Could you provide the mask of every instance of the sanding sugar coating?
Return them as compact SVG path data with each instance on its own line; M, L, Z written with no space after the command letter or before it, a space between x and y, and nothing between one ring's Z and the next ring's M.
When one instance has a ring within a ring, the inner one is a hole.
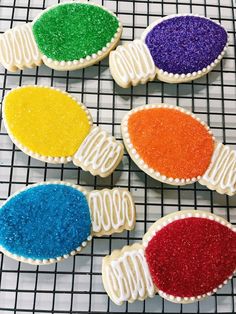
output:
M82 192L75 188L61 184L44 184L31 187L17 194L8 200L0 209L0 244L4 250L25 258L40 259L50 259L69 254L83 243L91 233L91 221L89 208L86 198Z
M39 86L25 86L12 90L6 97L4 103L4 116L8 131L12 136L16 142L22 145L30 151L34 153L40 154L40 156L63 157L73 156L91 130L88 110L81 104L80 104L68 94L54 88Z
M236 233L227 226L207 218L193 218L187 218L179 219L168 224L155 234L148 243L145 252L146 258L153 281L158 289L164 293L173 297L188 298L206 295L209 292L213 291L232 275L236 266Z
M81 59L96 53L104 48L111 40L119 27L119 21L115 16L102 8L98 6L81 3L68 3L66 4L60 5L48 10L39 17L33 24L33 33L38 46L42 53L49 58L59 61L71 61Z
M173 108L149 108L145 107L141 110L133 113L129 116L128 123L128 132L131 143L139 156L147 165L155 171L167 177L176 179L177 178L181 179L196 178L203 175L209 166L213 152L214 144L212 136L203 124L189 114Z
M146 35L145 42L148 47L156 66L160 69L169 73L178 74L186 74L200 71L210 65L216 60L223 50L227 43L227 33L223 27L208 19L196 16L177 16L162 21L152 28Z

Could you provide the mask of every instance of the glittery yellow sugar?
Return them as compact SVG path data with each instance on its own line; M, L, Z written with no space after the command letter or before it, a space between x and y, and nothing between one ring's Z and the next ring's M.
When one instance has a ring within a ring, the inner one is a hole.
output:
M39 87L25 87L11 91L5 99L4 106L5 121L10 135L16 140L31 151L39 154L43 156L60 157L64 157L73 156L85 138L89 134L90 126L88 116L78 103L67 95L55 89Z

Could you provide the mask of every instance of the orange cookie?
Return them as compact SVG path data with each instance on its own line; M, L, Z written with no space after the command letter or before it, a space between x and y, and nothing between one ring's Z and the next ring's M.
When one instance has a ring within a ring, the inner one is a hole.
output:
M197 181L213 190L230 195L236 194L236 153L227 146L216 142L208 126L193 114L182 108L161 104L163 105L149 105L138 107L127 114L122 121L122 133L125 145L131 157L140 168L155 179L165 183L176 185L183 185L192 183Z

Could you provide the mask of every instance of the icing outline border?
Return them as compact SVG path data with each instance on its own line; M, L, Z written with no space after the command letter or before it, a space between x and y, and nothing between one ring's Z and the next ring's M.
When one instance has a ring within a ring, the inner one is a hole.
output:
M212 70L221 60L225 54L226 51L229 45L229 35L227 31L223 25L215 21L208 17L197 14L172 14L164 17L162 17L152 23L145 29L140 38L144 43L146 45L145 41L146 37L151 30L157 25L166 20L171 19L176 17L187 16L191 16L203 18L207 20L209 20L217 25L221 26L225 31L227 35L227 41L222 51L214 61L206 67L200 70L190 73L185 74L171 73L159 68L155 65L155 66L157 70L157 79L159 79L158 77L158 73L162 74L167 77L173 79L177 80L177 83L182 80L185 79L194 79L199 75L201 76L206 74Z
M182 210L184 211L175 212L167 215L157 220L149 229L143 237L142 242L144 249L148 246L148 242L161 230L171 223L177 220L192 218L202 218L217 222L228 228L234 232L236 232L236 227L229 222L223 218L219 216L212 213L196 210L197 211L191 210ZM236 271L235 269L233 274L229 276L223 283L219 285L211 291L201 295L189 297L183 297L175 296L168 294L157 288L157 293L163 298L175 303L182 303L180 304L188 303L192 303L196 301L199 301L205 298L214 294L225 285L233 278L233 275Z
M54 90L60 92L76 102L86 114L90 126L90 130L89 135L93 126L93 120L91 115L89 111L86 106L82 103L78 102L78 100L69 93L58 88L52 87L53 86L37 85L25 85L23 86L19 86L10 90L5 96L2 105L2 116L4 123L4 125L9 136L13 143L14 144L23 152L31 157L41 161L44 162L55 164L65 164L72 161L74 156L59 156L55 157L51 156L45 156L38 153L36 153L32 151L22 144L17 140L10 130L5 115L5 102L7 98L8 94L18 89L22 89L30 87L38 88L42 88Z
M95 63L100 60L101 57L103 56L116 46L116 44L121 36L123 29L122 23L116 14L105 7L101 5L91 2L89 2L85 0L81 0L73 1L71 0L71 1L59 3L51 6L45 9L38 15L35 18L32 22L32 30L34 24L43 14L52 9L58 6L75 3L91 5L92 6L96 6L102 9L110 14L116 18L118 22L118 27L115 34L114 35L110 41L100 50L98 52L91 55L88 55L84 58L76 59L68 61L59 61L48 57L39 50L42 56L42 60L46 62L48 63L46 64L52 64L55 66L59 66L66 69L67 68L73 66L80 66L75 68L77 69L82 68L87 66L88 63L92 60L94 61L91 65Z
M200 180L204 174L201 176L196 176L198 177L183 179L185 178L176 178L168 177L163 174L152 168L146 163L144 161L139 155L135 149L131 141L128 129L128 121L130 116L134 113L139 111L157 108L165 108L177 110L190 116L193 118L203 126L206 127L205 128L211 136L214 143L216 143L215 138L212 133L209 126L203 121L193 113L181 107L176 106L172 105L162 104L149 104L140 106L131 110L126 114L122 120L121 125L121 131L124 143L129 155L134 162L140 169L153 178L164 183L175 185L183 185L190 184L196 182ZM206 170L206 172L210 165L210 163Z
M88 243L92 240L92 220L91 222L91 230L90 234L85 241L82 242L81 245L67 254L53 258L47 259L39 259L27 258L23 256L11 253L2 246L0 246L0 251L4 254L11 258L20 262L24 262L33 265L42 265L51 264L62 261L69 258L71 256L73 256L79 253L82 249L82 248L86 247ZM52 180L50 181L41 182L30 185L27 186L14 193L10 196L7 199L1 206L1 207L5 205L8 201L24 191L33 188L37 186L55 184L53 185L58 185L58 184L62 185L69 186L83 193L86 198L88 202L87 197L88 193L84 188L78 185L63 181ZM90 211L90 215L91 217L91 213Z

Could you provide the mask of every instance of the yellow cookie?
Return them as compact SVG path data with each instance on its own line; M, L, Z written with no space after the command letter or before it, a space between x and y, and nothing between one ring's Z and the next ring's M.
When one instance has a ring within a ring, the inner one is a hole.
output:
M123 146L105 132L98 127L93 127L92 118L87 108L82 104L78 103L76 99L67 93L54 88L41 86L25 86L14 89L5 97L3 107L3 116L6 128L13 142L25 153L37 159L52 163L65 163L69 161L73 161L75 165L79 166L85 170L90 171L93 175L108 176L116 167L120 161L123 155Z

